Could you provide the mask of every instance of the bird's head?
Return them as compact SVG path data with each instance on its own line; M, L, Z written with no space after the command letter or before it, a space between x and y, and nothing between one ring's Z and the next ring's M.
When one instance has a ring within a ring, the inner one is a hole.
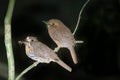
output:
M22 41L18 41L19 44L25 44L37 41L39 40L37 38L32 36L28 36L27 38L26 36L26 39Z
M63 26L63 24L60 20L56 19L51 19L47 21L43 21L47 26L48 28L53 27L57 27L61 25L62 24Z
M33 42L38 41L37 37L29 36L27 37L26 37L25 41L28 42Z

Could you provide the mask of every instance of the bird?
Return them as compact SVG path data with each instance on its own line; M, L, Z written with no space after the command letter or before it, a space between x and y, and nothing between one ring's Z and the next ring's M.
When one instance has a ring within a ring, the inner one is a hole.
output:
M72 68L70 67L61 60L53 50L43 43L38 40L37 37L31 36L27 36L29 37L25 37L27 38L23 41L19 41L20 44L25 44L25 51L27 56L33 60L41 63L49 63L52 62L50 61L55 62L70 72L72 71Z
M42 21L46 24L48 31L49 36L53 39L52 40L57 44L57 47L55 51L57 51L58 48L68 48L72 57L72 59L74 63L75 64L79 63L78 62L76 53L74 48L76 43L75 39L72 33L69 28L65 25L64 24L63 22L58 19L51 19L47 21Z

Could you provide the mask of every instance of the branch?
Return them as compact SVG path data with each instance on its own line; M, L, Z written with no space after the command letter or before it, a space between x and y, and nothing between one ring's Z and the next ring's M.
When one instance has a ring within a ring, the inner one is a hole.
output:
M73 32L73 34L74 36L78 28L80 22L81 16L81 15L84 9L90 0L87 0L83 6L82 7L79 13L77 23L75 28Z
M18 75L15 80L19 80L23 75L33 68L39 64L39 62L35 62L27 68Z
M11 20L13 12L14 5L15 1L14 0L10 0L8 5L8 9L6 14L4 22L5 30L5 35L4 33L5 37L5 45L7 54L8 66L8 80L14 80L15 74L14 61L13 51L12 46L11 33Z

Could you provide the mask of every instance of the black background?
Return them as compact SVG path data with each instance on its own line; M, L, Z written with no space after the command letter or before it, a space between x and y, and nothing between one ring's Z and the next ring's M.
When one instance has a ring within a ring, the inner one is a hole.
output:
M24 75L25 80L119 80L120 78L120 0L90 0L90 1L87 6L83 11L79 27L76 33L75 38L77 40L82 40L85 42L82 44L77 44L75 48L77 54L79 59L79 64L75 65L73 63L70 55L68 50L66 49L60 49L60 50L58 54L61 59L67 64L73 68L73 71L70 73L61 67L57 64L52 62L49 64L40 64L36 67ZM78 15L79 12L82 6L86 1L87 0L16 0L14 11L12 19L12 37L14 54L15 62L16 73L18 74L34 62L34 61L27 57L25 53L24 46L18 44L18 41L21 40L25 39L26 37L30 35L38 37L39 40L53 49L57 46L56 45L49 36L47 30L46 25L41 21L46 20L48 20L52 18L56 18L61 20L65 25L69 27L69 29L73 32L77 21ZM8 4L8 0L0 0L0 63L2 63L7 64L6 51L5 52L4 39L4 19L6 12ZM5 80L7 79L0 75L0 80Z

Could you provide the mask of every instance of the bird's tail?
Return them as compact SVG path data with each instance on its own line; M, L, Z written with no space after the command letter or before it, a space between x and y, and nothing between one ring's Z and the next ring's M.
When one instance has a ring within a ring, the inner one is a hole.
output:
M69 47L70 53L71 54L74 64L77 64L78 63L77 56L75 52L74 47L71 47L70 49Z
M61 60L59 60L55 62L57 63L64 68L70 72L72 71L72 68L70 67Z

